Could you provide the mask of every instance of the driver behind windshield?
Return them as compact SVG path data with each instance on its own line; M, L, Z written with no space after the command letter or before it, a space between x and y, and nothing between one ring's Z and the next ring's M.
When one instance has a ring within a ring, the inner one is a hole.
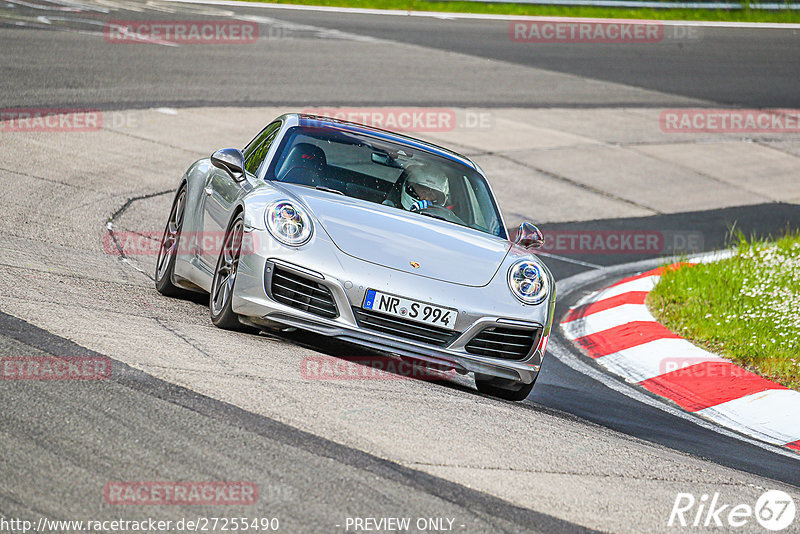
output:
M404 209L411 211L418 211L432 207L448 208L449 194L449 181L447 177L440 169L431 166L415 165L406 169L405 183L401 187L400 203Z

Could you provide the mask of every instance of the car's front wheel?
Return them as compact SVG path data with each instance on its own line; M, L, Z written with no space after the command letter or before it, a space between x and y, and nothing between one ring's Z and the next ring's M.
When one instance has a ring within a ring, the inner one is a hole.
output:
M240 323L238 315L232 311L233 291L236 279L241 251L242 239L244 226L242 212L239 212L229 225L218 260L212 281L209 304L211 319L215 326L225 329L236 330L243 330L245 326Z
M484 375L480 375L476 374L475 381L478 391L484 394L505 400L514 401L521 401L527 399L533 388L536 380L529 384L526 384L510 380Z
M174 284L172 278L177 255L178 254L180 237L184 218L186 199L186 185L182 184L177 193L164 231L156 263L155 278L155 287L162 294L168 296L181 296L186 291Z

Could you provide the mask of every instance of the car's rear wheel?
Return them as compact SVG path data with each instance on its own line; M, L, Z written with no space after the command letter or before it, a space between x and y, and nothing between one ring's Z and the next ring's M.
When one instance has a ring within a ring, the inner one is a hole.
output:
M173 273L179 246L179 242L183 224L186 200L186 185L182 184L174 200L162 239L156 263L155 277L155 287L162 294L168 296L179 296L188 292L173 283Z
M241 251L243 231L243 215L240 211L232 220L226 233L223 246L218 259L212 282L209 303L211 319L215 326L225 329L236 330L246 330L245 326L240 323L238 315L232 311L232 299Z
M476 374L475 379L476 386L479 392L505 400L514 401L521 401L526 399L532 391L536 380L529 384L514 381L485 375L480 375Z

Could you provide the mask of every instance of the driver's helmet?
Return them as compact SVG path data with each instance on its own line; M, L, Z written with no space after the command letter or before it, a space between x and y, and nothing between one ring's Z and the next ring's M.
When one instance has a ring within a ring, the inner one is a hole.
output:
M418 201L428 201L429 204L440 207L445 207L449 196L449 181L445 173L434 167L415 165L406 170L407 175L401 191L401 204L406 210L410 210Z

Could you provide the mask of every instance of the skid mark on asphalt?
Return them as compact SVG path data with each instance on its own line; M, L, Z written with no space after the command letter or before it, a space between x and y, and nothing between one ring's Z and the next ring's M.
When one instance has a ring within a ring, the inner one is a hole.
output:
M655 215L663 214L656 209L646 205L638 203L634 201L574 180L566 176L555 173L519 160L511 156L501 152L487 152L486 155L498 157L534 171L552 180L561 182L589 192L599 196L607 198L644 210Z
M97 192L97 191L78 184L71 183L57 180L14 170L3 167L0 167L0 171L18 175L37 180L39 180L51 183L65 186L77 189L89 190Z
M120 255L120 259L124 264L129 266L150 280L154 282L154 276L143 270L128 258L124 251L115 234L114 229L113 221L119 219L131 205L138 201L149 199L175 192L172 189L162 191L129 198L117 211L112 214L107 225L108 232L114 244ZM225 359L216 357L202 348L200 344L194 341L171 326L165 321L157 317L153 317L154 321L165 330L184 342L207 359L220 365L229 370L233 368L227 364ZM151 310L155 308L145 302L147 308Z
M150 280L155 281L154 276L145 271L133 263L127 256L124 251L115 234L114 227L114 221L120 218L125 211L135 202L139 200L148 199L175 192L172 188L167 190L151 193L129 198L121 207L110 216L106 226L109 235L115 247L119 253L119 260L132 268Z
M229 370L233 369L224 358L218 358L203 349L200 344L192 340L187 336L181 333L177 330L173 328L163 320L158 318L154 318L155 322L163 328L184 342L207 359L213 361L218 364Z
M123 136L153 144L162 147L167 147L194 155L200 157L207 156L207 154L196 150L192 150L165 142L161 140L157 140L150 138L133 134L113 128L103 127L103 130Z
M654 154L633 148L632 149L642 155L677 167L697 174L711 181L727 187L744 189L751 197L760 201L773 202L777 199L768 197L748 187L743 187L739 184L729 181L724 180L711 174L689 167L671 159L660 157Z

